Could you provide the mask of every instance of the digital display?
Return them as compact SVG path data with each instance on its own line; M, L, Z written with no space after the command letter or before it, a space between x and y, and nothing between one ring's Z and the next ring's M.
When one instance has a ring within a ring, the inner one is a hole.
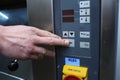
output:
M74 10L63 10L62 13L62 15L74 15Z
M74 17L63 17L62 21L63 19L63 22L74 22Z

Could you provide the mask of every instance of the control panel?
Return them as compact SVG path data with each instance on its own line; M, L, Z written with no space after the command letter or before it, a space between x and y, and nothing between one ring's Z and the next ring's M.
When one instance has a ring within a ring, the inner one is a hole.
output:
M53 0L54 6L54 33L58 35L65 39L68 39L70 43L69 47L56 47L55 52L56 50L56 73L57 75L56 80L99 80L99 47L100 27L100 0Z

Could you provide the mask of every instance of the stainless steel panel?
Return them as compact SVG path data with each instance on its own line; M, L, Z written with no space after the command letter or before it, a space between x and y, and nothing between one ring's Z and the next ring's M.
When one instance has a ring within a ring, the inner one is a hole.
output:
M118 22L116 30L117 32L117 40L116 44L117 42L116 51L116 67L115 80L119 80L120 78L120 0L119 0L118 5L118 19L116 20L118 20L117 24Z
M23 79L24 80L33 80L32 64L32 62L30 61L23 61L19 60L18 62L19 64L19 68L15 71L10 71L7 66L8 66L9 62L10 63L12 59L6 58L7 57L0 56L0 66L1 64L0 69L0 80L18 80L18 78L21 78L21 80ZM13 77L14 76L16 77Z
M53 20L52 22L53 15L52 17L53 13L53 5L52 0L27 0L28 12L29 20L29 24L33 26L35 26L41 29L46 29L44 30L52 31L53 29Z
M116 35L115 28L116 30L115 25L115 20L116 22L115 17L116 13L115 9L116 11L116 6L117 0L100 0L102 1L101 4L101 43L100 58L100 80L114 80L115 68L115 45L116 47L115 42Z
M34 26L38 28L50 31L53 31L53 5L52 0L27 0L28 13L29 21L29 25ZM45 58L39 60L33 61L33 68L34 80L55 80L55 63L54 58L47 57L43 57Z

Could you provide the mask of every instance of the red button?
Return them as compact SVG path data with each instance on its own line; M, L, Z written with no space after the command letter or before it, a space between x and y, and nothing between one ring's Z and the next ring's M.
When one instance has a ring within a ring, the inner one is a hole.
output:
M64 80L83 80L78 77L74 75L69 75L65 77Z

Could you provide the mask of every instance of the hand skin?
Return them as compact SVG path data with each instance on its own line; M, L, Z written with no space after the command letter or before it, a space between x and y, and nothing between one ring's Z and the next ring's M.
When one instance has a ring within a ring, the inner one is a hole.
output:
M54 51L50 50L47 49L41 46L38 47L37 45L49 46L53 47L51 46L67 46L69 45L69 41L64 39L62 39L58 36L47 31L45 31L40 29L34 28L36 27L31 27L20 25L16 26L10 26L8 27L0 26L0 53L5 56L10 58L23 59L21 60L31 59L35 59L42 58L44 55L51 56L51 57L55 55Z

